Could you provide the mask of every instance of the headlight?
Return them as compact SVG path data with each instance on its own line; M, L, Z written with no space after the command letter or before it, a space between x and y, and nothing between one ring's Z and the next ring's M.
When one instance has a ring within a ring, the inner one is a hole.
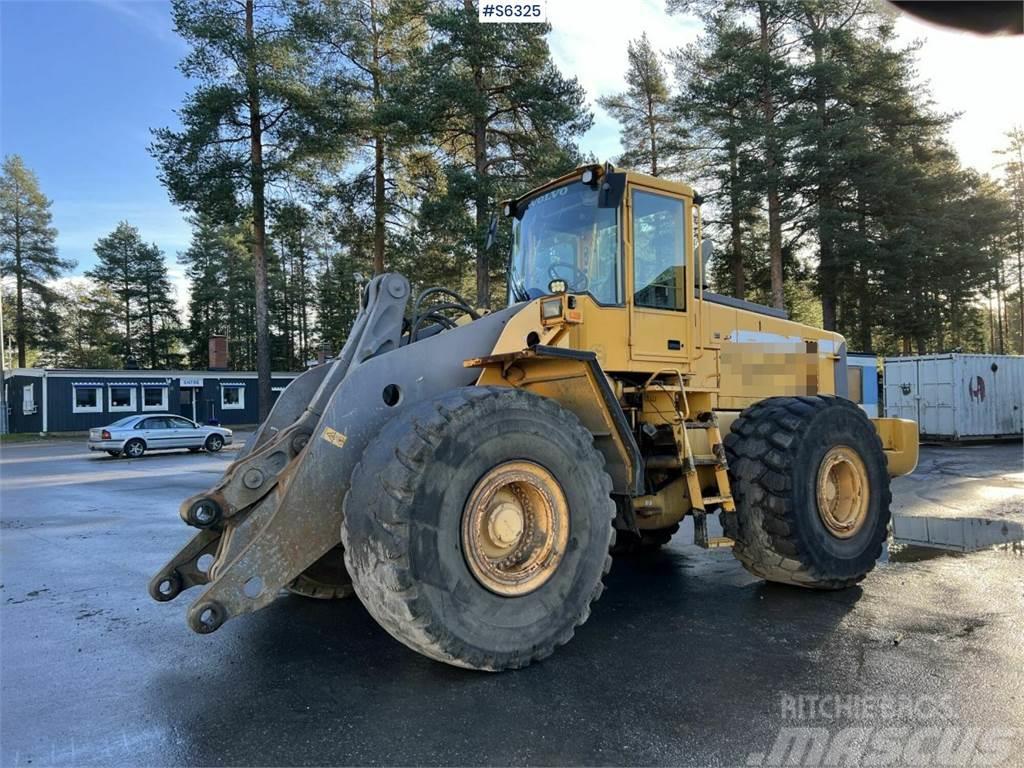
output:
M542 320L546 320L558 318L562 315L562 302L561 298L544 299L541 303L541 312Z

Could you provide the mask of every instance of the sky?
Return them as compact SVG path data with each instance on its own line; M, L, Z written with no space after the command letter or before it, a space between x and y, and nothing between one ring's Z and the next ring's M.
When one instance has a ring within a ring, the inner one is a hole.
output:
M93 244L125 219L139 228L144 238L164 250L181 305L188 290L176 255L188 246L189 227L157 179L155 163L147 151L151 128L175 124L174 111L190 88L175 66L187 49L173 31L168 0L0 0L0 154L18 153L38 176L44 193L51 198L60 254L77 261L76 275L94 265ZM1024 68L1024 38L986 38L938 28L903 17L896 26L903 41L922 40L918 71L941 111L962 113L949 134L964 163L983 171L994 171L999 160L991 151L1003 143L1003 133L1015 124L1024 125L1024 103L1015 84ZM665 52L695 40L701 27L698 18L665 15L663 0L548 0L548 19L553 28L549 41L555 62L564 73L578 77L591 99L623 89L627 41L647 32L655 47ZM582 142L582 149L608 160L620 152L617 124L595 104L595 123Z

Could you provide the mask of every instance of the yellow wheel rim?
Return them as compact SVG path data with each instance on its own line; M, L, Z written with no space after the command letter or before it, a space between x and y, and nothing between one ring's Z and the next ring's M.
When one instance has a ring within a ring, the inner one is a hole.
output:
M829 450L820 464L817 477L817 504L819 516L829 532L835 537L844 539L854 536L863 526L867 518L869 498L869 483L864 463L856 451L849 447L840 445Z
M540 465L526 461L514 461L495 466L477 483L464 508L461 530L462 547L467 564L476 579L490 591L503 596L520 596L536 590L551 578L565 553L569 535L569 512L564 493L554 476Z

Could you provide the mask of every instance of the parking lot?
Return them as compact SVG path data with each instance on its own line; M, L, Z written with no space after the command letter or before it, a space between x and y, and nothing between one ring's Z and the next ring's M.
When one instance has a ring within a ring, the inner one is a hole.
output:
M853 724L870 734L880 728L934 729L918 747L935 757L939 737L974 738L981 753L1012 750L1009 765L1024 759L1024 559L1012 546L964 555L892 554L859 587L836 593L818 593L765 584L747 575L726 551L694 548L684 529L664 552L646 560L618 560L589 622L554 656L523 671L496 675L454 669L411 652L380 630L355 599L331 603L288 596L205 637L188 631L183 617L193 592L165 605L151 601L145 588L151 575L192 533L177 516L179 500L214 483L238 447L213 455L178 452L129 460L89 454L81 442L62 439L2 446L0 589L0 735L3 765L554 764L769 765L782 730L793 725L822 727L831 739ZM949 514L1024 516L1024 478L1020 444L923 449L920 474L894 482L894 509L910 515L946 509ZM836 717L794 715L793 699L832 696L940 702L926 711L866 709Z

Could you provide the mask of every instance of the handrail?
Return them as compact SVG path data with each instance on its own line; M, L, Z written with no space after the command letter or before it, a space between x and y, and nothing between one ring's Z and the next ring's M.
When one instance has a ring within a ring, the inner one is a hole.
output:
M703 337L705 308L704 303L704 269L703 256L701 252L703 239L702 234L702 214L700 205L694 202L697 218L697 230L696 247L694 251L694 259L698 266L695 270L698 276L697 329L698 336L695 346L698 351L691 360L695 361L703 357L704 349Z

